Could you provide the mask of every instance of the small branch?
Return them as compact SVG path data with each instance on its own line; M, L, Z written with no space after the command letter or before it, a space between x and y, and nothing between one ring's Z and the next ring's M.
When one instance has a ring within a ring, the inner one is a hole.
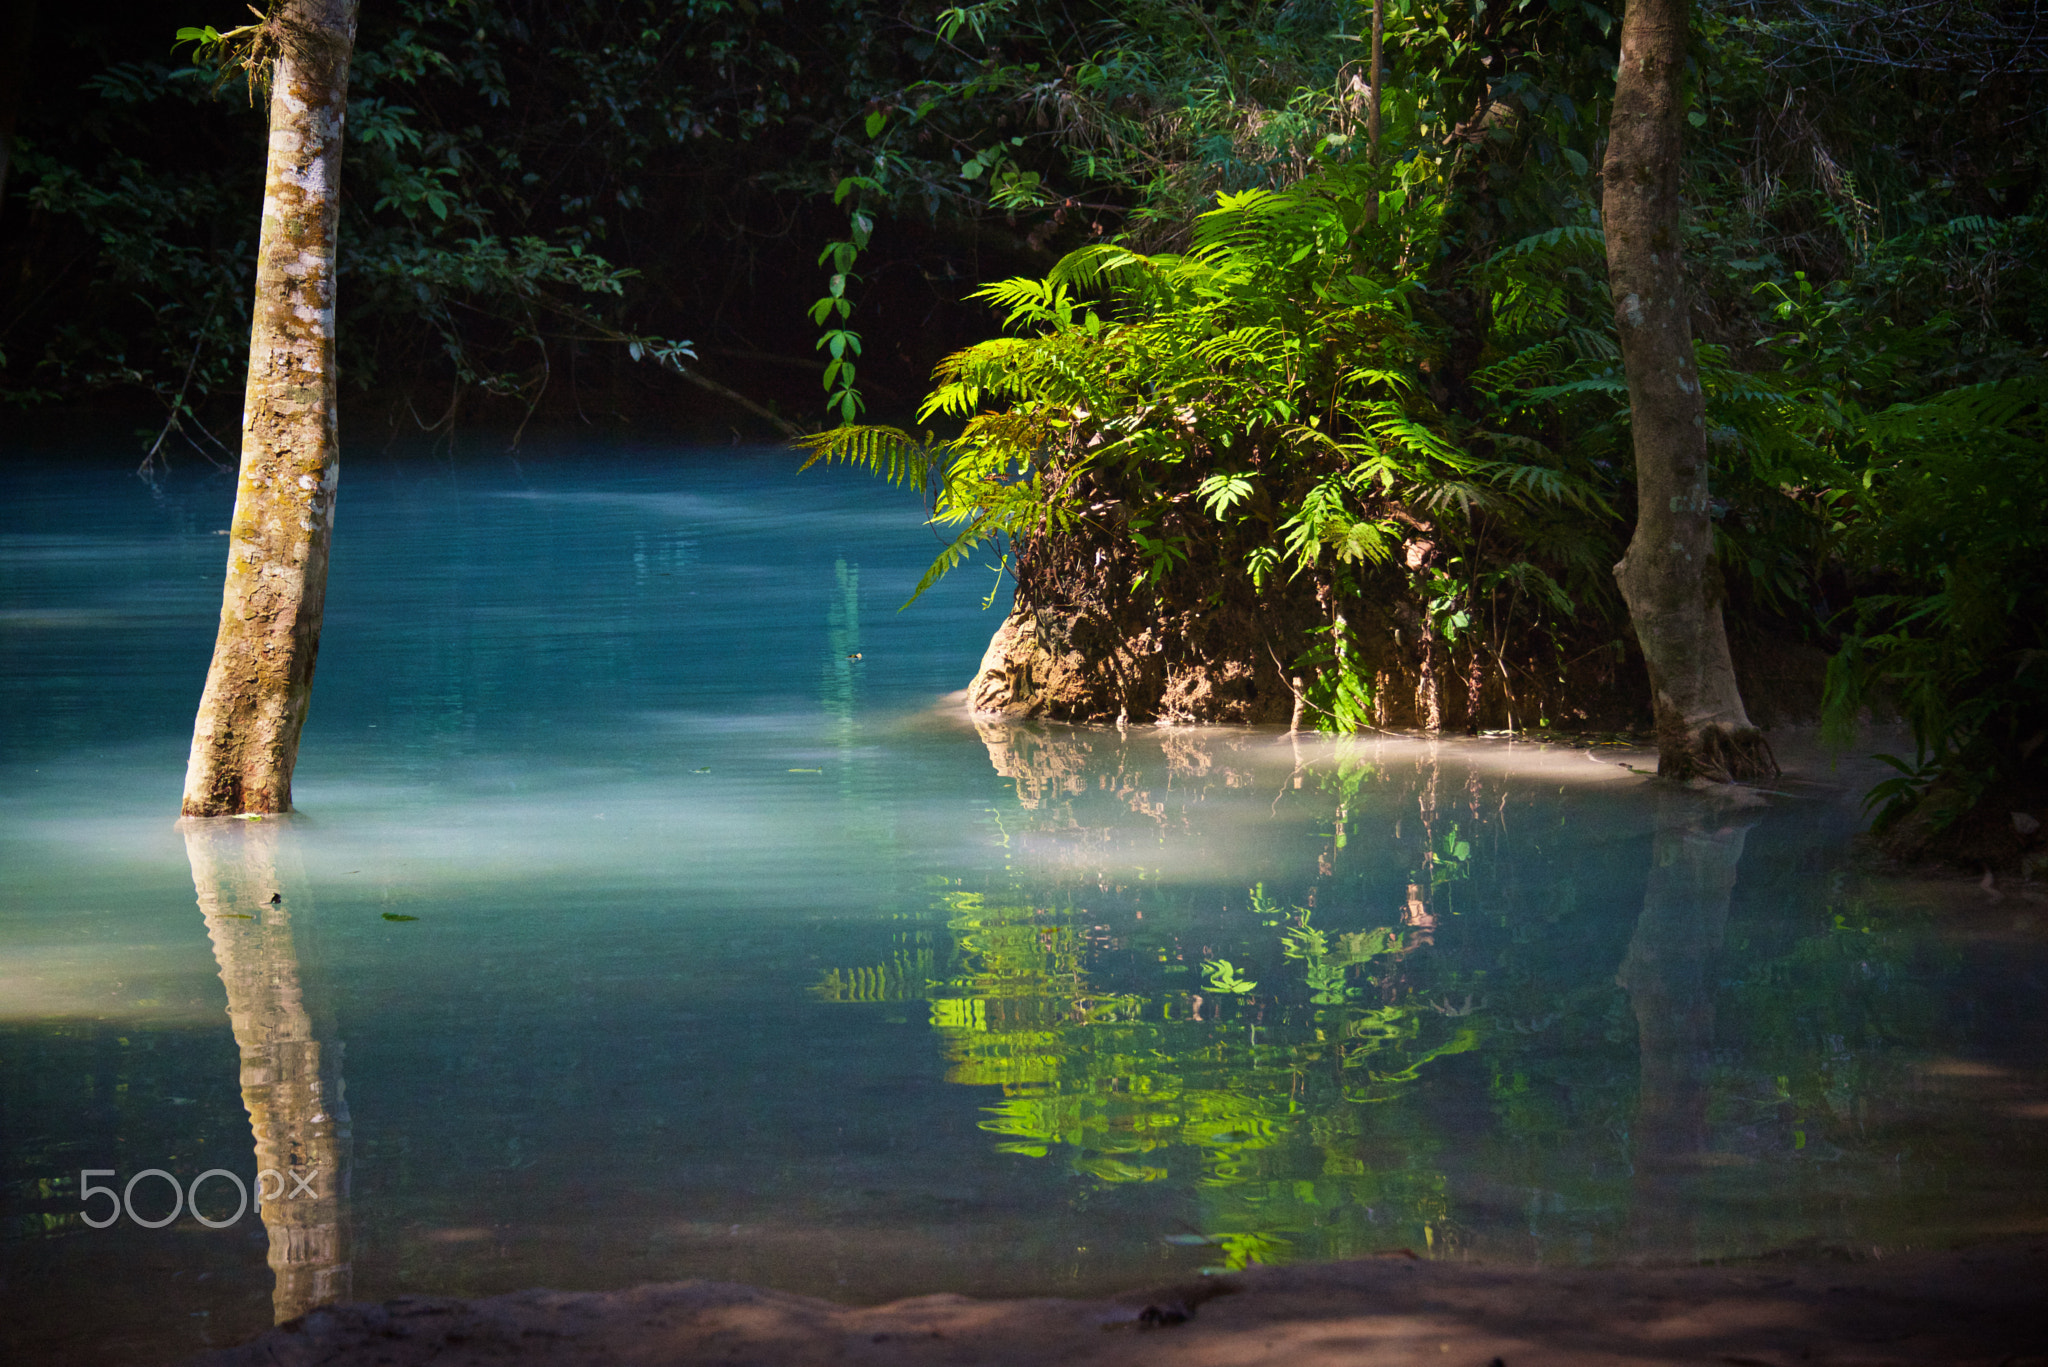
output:
M218 308L219 297L216 293L208 314L197 331L193 350L179 389L171 401L169 416L136 471L139 477L148 479L161 446L172 430L180 428L180 416L185 406L184 402L205 344L205 332Z
M698 372L687 368L676 362L668 362L674 372L687 381L741 406L772 424L787 437L796 438L806 434L800 427L745 396Z
M540 295L533 301L549 311L568 318L592 331L599 339L622 345L638 346L685 380L742 407L771 424L786 436L792 439L806 435L803 429L746 396L696 371L684 366L670 354L660 354L648 349L648 339L627 334L595 318Z
M805 370L814 374L823 372L826 363L812 358L789 357L753 350L717 347L705 347L700 354L728 357L737 360L758 362Z

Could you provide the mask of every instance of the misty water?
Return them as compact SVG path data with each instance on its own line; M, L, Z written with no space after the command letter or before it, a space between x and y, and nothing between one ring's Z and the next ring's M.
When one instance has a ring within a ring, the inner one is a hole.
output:
M14 1361L156 1361L246 1337L319 1301L717 1277L860 1302L931 1291L1084 1294L1257 1262L1386 1254L1554 1263L1876 1255L2048 1226L2047 961L2033 895L1873 877L1850 845L1869 768L1812 758L1750 806L1659 789L1627 747L1489 739L1284 737L1275 730L975 725L958 698L999 616L993 572L970 565L908 612L896 612L938 546L913 498L841 472L796 475L786 452L644 447L353 454L344 471L326 628L292 819L181 830L175 820L189 729L213 637L232 481L197 467L142 484L115 453L50 453L0 470L0 1342ZM272 1198L237 1214L236 1182Z

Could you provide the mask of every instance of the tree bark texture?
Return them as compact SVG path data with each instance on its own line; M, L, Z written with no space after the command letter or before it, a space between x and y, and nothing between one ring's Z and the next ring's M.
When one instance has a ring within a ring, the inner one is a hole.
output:
M335 251L347 82L358 0L287 0L269 21L279 44L269 104L269 142L237 496L230 533L226 581L216 647L196 720L183 801L187 817L284 812L291 808L291 779L310 693L322 616L339 464L335 361Z
M1689 326L1681 257L1680 171L1688 0L1629 0L1624 20L1617 83L1603 172L1603 221L1610 282L1631 408L1639 510L1632 540L1615 572L1649 670L1662 776L1740 781L1777 772L1767 744L1746 715L1729 655L1714 556L1703 396Z
M280 874L279 825L217 819L182 823L194 885L226 991L228 1014L240 1057L240 1085L254 1140L258 1212L269 1239L268 1262L274 1273L273 1320L283 1324L318 1306L349 1299L352 1281L347 1200L352 1151L351 1128L339 1069L340 1043L330 1039L324 1047L305 997L291 916L311 912L303 878Z
M1370 154L1377 159L1382 129L1382 111L1384 0L1374 0L1372 15L1369 67L1368 133ZM1377 198L1368 206L1369 220L1376 219Z

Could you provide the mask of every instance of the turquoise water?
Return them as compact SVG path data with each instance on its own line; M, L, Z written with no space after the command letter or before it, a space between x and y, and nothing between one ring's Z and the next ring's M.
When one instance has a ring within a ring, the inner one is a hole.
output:
M242 1338L325 1296L604 1287L705 1275L861 1301L926 1291L1082 1293L1252 1262L1374 1253L1564 1262L1883 1250L2043 1227L2047 960L2026 889L1995 903L1866 878L1851 854L1854 776L1815 763L1748 808L1660 791L1628 770L1631 752L1518 742L1294 738L1259 730L974 726L957 700L995 623L978 569L896 613L937 544L902 494L841 474L794 475L786 453L652 448L354 457L345 469L323 652L289 821L221 824L189 840L174 821L190 722L210 648L232 484L185 469L150 488L112 459L17 461L0 482L0 1348L42 1362L159 1359ZM320 1198L237 1217L225 1178L172 1221L170 1188L217 1168L251 1183L273 1161L319 1170ZM111 1223L82 1170L119 1187L152 1168Z

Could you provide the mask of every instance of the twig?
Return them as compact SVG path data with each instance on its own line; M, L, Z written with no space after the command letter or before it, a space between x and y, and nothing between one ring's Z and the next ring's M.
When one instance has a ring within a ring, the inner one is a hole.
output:
M698 372L683 366L678 362L666 362L681 378L744 408L772 424L785 435L793 439L806 435L802 428L734 390Z
M629 346L637 345L683 379L742 407L773 425L786 436L793 439L806 435L803 429L744 395L683 365L671 355L647 348L646 339L632 336L584 313L540 295L533 300L541 307L591 329L600 339Z
M209 311L195 335L195 344L179 389L170 404L170 415L135 472L138 476L147 479L161 445L171 431L179 425L179 416L205 342L205 332L218 308L219 294L215 293Z

